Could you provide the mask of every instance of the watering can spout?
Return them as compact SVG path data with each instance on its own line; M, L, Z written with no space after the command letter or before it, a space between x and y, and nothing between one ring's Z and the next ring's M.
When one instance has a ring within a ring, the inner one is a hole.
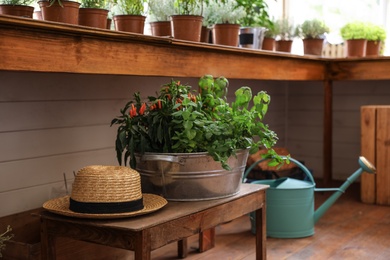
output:
M315 191L336 191L315 211L314 216L314 223L316 223L324 214L335 202L345 191L363 172L371 173L375 173L376 169L374 165L369 162L365 157L361 156L360 156L358 161L360 166L361 167L347 179L340 187L341 188L331 189L326 189L316 188Z

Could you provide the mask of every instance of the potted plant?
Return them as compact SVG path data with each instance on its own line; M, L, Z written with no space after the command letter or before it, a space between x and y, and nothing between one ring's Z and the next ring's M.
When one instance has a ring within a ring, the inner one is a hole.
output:
M379 56L380 54L382 43L385 41L386 37L386 30L381 26L370 23L368 23L367 26L367 34L366 39L367 37L366 52L366 56Z
M276 37L275 49L276 51L287 52L291 52L291 50L293 39L296 35L297 33L296 29L292 24L288 18L283 18L281 19L280 19L274 24L275 28L278 33Z
M340 29L340 33L342 37L346 42L346 49L347 57L363 57L365 56L367 40L367 27L366 23L358 21L354 22L351 22L346 24Z
M176 39L186 40L191 41L199 42L201 38L201 31L203 19L202 14L202 0L174 0L174 15L171 15L171 28L172 36Z
M42 0L38 2L38 3L41 10L42 20L52 21L66 23L78 25L80 3L76 1L60 0Z
M268 6L265 0L254 0L250 1L244 0L236 0L237 4L245 9L246 15L238 22L242 26L240 29L240 46L258 49L262 48L262 43L266 29L266 28L271 27L273 23L269 16L268 10Z
M2 254L1 251L5 249L6 245L5 244L6 241L10 240L13 236L13 234L9 234L12 230L10 226L7 226L7 230L4 232L0 234L0 258L2 258Z
M136 33L143 34L144 32L145 20L146 18L144 9L144 5L146 2L146 0L115 0L113 9L115 14L113 17L114 24L116 30Z
M301 25L297 27L299 36L303 39L304 53L305 54L319 55L320 56L322 55L323 43L327 33L329 32L329 28L325 24L324 22L317 19L309 20L304 21Z
M149 0L148 3L151 22L150 21L151 31L152 35L157 36L171 36L171 29L170 16L174 14L174 0Z
M34 9L35 8L30 5L35 1L33 0L0 0L0 14L19 16L28 18L32 18L33 16Z
M277 136L263 121L270 102L270 96L262 90L253 97L250 87L241 87L235 93L236 98L234 102L228 103L226 97L228 82L226 78L220 77L215 79L210 75L205 75L199 79L199 91L194 90L188 85L174 80L162 86L156 96L149 96L145 102L139 93L134 93L134 99L129 101L121 111L121 115L112 120L111 126L118 125L116 143L115 145L119 164L129 165L140 172L144 179L142 188L148 190L148 184L157 186L165 177L165 189L176 187L176 183L180 182L180 189L186 186L187 191L196 189L191 173L199 172L198 177L207 175L211 177L217 175L223 180L236 173L236 181L240 183L247 157L247 152L254 153L261 147L270 148L276 143ZM281 160L271 148L269 155L274 156L273 163L277 163ZM196 161L191 167L187 165L195 157ZM242 158L238 164L235 160L235 156ZM175 180L175 176L182 174L182 178ZM158 160L167 161L160 165ZM226 183L218 183L222 188ZM186 168L190 172L183 172Z
M276 51L275 50L275 40L276 36L280 33L276 30L278 29L277 27L273 21L271 21L271 23L267 26L265 31L264 34L264 38L262 44L262 50Z
M107 24L108 14L110 6L109 7L110 1L108 0L81 0L81 5L79 11L79 25L80 25L105 29L107 28Z
M213 42L216 44L227 45L237 47L239 40L239 36L240 24L238 24L239 20L246 16L246 12L242 6L238 6L236 0L228 0L222 1L214 0L210 0L208 6L210 14L209 21L212 21L213 25L212 33L213 35Z

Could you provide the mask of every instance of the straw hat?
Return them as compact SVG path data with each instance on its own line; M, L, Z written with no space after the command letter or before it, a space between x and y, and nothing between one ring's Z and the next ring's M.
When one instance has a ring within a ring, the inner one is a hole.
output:
M82 168L78 172L73 183L71 195L49 200L43 204L43 208L55 213L67 216L83 218L117 218L135 216L150 213L159 209L166 205L167 201L162 197L152 194L142 194L141 189L140 174L136 171L130 168L121 166L106 166L94 165Z

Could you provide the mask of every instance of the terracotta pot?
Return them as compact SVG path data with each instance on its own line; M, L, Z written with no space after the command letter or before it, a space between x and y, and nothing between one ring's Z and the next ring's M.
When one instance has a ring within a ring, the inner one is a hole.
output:
M78 24L79 14L79 9L80 3L72 1L66 1L62 0L61 2L62 6L57 1L50 6L50 2L48 1L39 1L38 3L40 7L43 20L59 22L73 24L77 25Z
M347 44L346 43L347 52L346 50L347 57L364 57L366 52L366 48L367 40L363 39L353 39L351 40L347 40L346 42Z
M226 45L230 46L237 47L239 42L239 35L240 25L238 24L215 24L212 30L214 44Z
M79 11L79 25L93 27L98 28L105 29L107 28L107 24L108 10L97 8L80 8Z
M274 38L264 37L262 45L262 50L276 51L275 50L275 40Z
M201 31L201 40L200 40L201 42L210 43L211 37L210 38L211 29L205 26L202 26Z
M322 56L323 45L324 41L323 39L303 39L304 54Z
M366 56L376 57L380 56L381 45L381 41L367 41L366 48Z
M189 41L200 42L201 36L201 31L203 18L202 16L192 15L172 15L171 18L171 30L172 36L176 39L186 40Z
M21 5L9 5L4 4L0 5L0 14L7 15L18 16L22 17L31 18L33 17L34 7Z
M171 22L169 21L155 21L157 22L151 22L150 24L152 36L171 36Z
M108 18L107 21L106 25L106 29L110 30L111 29L112 19Z
M144 29L145 21L146 17L141 15L117 15L113 17L115 28L118 31L123 31L137 33L142 34L144 33Z
M275 42L275 49L276 51L285 52L291 52L292 42L292 40L279 40Z

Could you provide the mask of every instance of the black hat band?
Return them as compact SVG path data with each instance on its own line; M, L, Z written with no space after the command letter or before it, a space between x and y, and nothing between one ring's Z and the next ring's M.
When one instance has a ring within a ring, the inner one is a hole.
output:
M70 202L69 209L75 212L81 213L98 214L104 214L121 213L132 212L144 209L143 200L142 196L140 199L132 201L122 202L82 202L76 201L70 198Z

